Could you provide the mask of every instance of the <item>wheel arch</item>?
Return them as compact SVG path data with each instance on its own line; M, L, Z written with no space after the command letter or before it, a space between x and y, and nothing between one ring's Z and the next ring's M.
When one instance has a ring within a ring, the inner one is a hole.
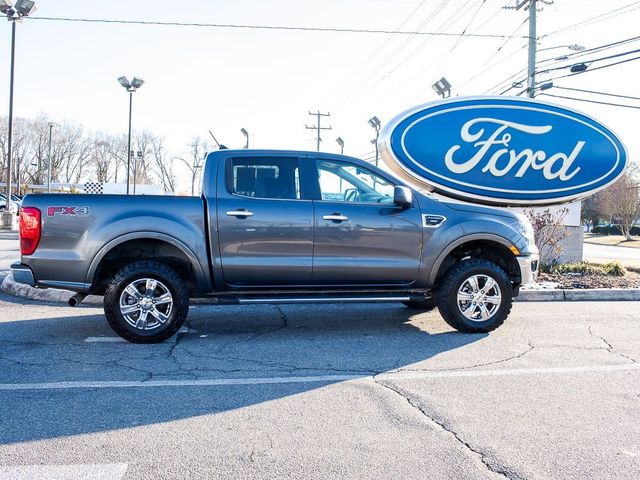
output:
M106 271L105 265L106 261L113 261L109 265L111 270L121 266L130 261L145 258L149 259L154 258L172 266L176 264L182 264L188 271L178 268L188 281L190 290L197 292L205 291L209 283L200 263L193 251L179 239L163 233L150 231L140 231L126 234L113 239L103 246L94 257L87 272L86 283L91 285L91 291L100 292L104 286L104 275ZM117 256L117 252L129 252L134 248L139 248L142 256L121 259ZM159 247L163 251L173 254L171 262L161 257L154 256L152 252L157 252Z
M435 261L428 278L428 286L432 287L436 285L438 280L448 269L462 258L461 255L487 259L492 261L502 267L508 274L513 283L519 283L520 271L516 256L511 250L513 243L501 236L493 234L482 233L463 236L450 243L440 254Z

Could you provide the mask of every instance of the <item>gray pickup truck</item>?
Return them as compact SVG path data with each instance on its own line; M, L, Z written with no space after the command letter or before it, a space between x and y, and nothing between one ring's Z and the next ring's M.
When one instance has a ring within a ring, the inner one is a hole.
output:
M129 341L143 343L159 342L175 334L186 319L190 297L205 297L216 304L354 302L401 302L410 308L428 310L437 307L445 321L462 332L487 332L504 323L521 284L533 281L539 263L531 226L524 216L511 211L441 201L411 188L384 171L358 159L333 154L264 150L223 150L208 155L203 169L202 197L95 195L27 195L22 202L20 231L21 261L12 266L14 280L41 288L53 287L79 292L69 301L74 306L88 294L103 294L105 316L115 332Z

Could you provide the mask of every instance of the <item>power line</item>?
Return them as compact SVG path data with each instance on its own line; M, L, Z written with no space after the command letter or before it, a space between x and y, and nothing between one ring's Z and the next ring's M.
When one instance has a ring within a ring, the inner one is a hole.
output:
M599 95L635 100L639 100L640 102L640 97L629 96L625 95L615 94L584 89L573 88L567 87L558 86L554 85L553 88L564 90L580 92L585 93L589 93Z
M409 59L423 49L433 38L427 38L400 61L395 64L392 68L375 82L372 86L372 88L376 86L382 82L392 74L398 71L399 67L407 63ZM452 25L472 9L477 2L472 2L461 6L438 27L438 31L441 31L445 28L447 28ZM400 85L403 86L410 82L423 72L424 69L419 71L407 80ZM463 11L465 6L468 7Z
M640 52L640 49L634 49L634 50L623 52L616 54L598 58L594 59L589 59L581 61L580 63L589 63L589 64L605 60L607 60ZM548 73L554 71L565 69L571 66L561 66L563 67L558 67L542 70L535 73ZM591 69L594 70L596 69Z
M404 39L404 41L378 62L377 62L373 68L368 70L363 81L349 88L342 94L337 97L337 101L348 98L352 96L362 89L363 86L370 82L377 73L384 68L385 64L389 61L406 46L410 43L413 38L411 37ZM423 28L447 5L450 0L443 0L420 24L417 28L419 30Z
M556 61L558 62L571 60L587 55L616 47L624 44L629 43L640 40L640 36L636 36L598 46L587 49L566 54L560 57L556 57L544 59L539 61L538 63L543 63L551 61Z
M130 20L53 17L25 17L31 20L55 21L66 22L90 23L163 26L215 28L244 29L297 31L314 32L349 33L366 34L383 34L406 35L434 36L455 37L461 36L463 33L445 32L434 32L355 28L321 27L292 26L276 25L227 24L207 23L174 22ZM470 36L478 38L497 38L501 39L506 38L506 35L496 34L465 34L465 36Z
M412 79L426 71L437 63L439 61L436 71L441 71L445 66L455 50L467 37L461 37L463 36L457 38L452 47L435 60L428 64L412 77ZM466 33L486 3L487 0L483 0L479 3L478 7L463 30L462 34ZM477 27L475 31L477 31L492 19L490 16L481 25Z
M602 69L617 65L622 64L640 59L640 56L620 61L601 66L600 67L590 68L581 72L577 72L559 76L548 79L551 81L557 79L563 78L570 77L583 74L588 73ZM571 68L568 66L564 68Z
M492 53L489 57L480 67L476 73L461 84L458 88L462 88L497 65L510 58L521 50L527 47L526 44L510 54L510 55L490 65L488 65L502 50L507 44L511 40L515 38L523 38L528 39L528 36L516 36L516 34L527 22L526 17L523 22L519 24L509 37L500 45L496 51Z
M544 93L540 93L539 96L547 96L549 97L565 99L579 101L610 106L614 106L626 108L636 109L640 109L640 106L635 106L624 104L620 104L600 101L594 100L585 99L573 97L549 94Z
M633 57L633 58L611 63L597 67L592 68L579 72L575 72L550 78L549 81L557 79L569 77L595 71L617 65L640 59L640 57ZM618 54L591 60L584 60L580 63L590 64L595 62L614 58L640 52L640 49L636 49ZM564 70L572 67L574 64L537 71L536 74L540 74ZM514 82L511 86L499 93L500 96L514 88L518 88L525 79Z
M556 34L561 32L565 32L584 25L591 23L596 23L600 21L606 20L624 13L630 13L630 12L638 9L639 7L633 9L622 13L621 11L638 4L640 4L640 1L636 1L608 12L603 13L582 21L559 29L542 36L542 38ZM620 12L616 15L611 15L618 12ZM608 18L601 18L606 17Z
M561 59L555 58L550 58L539 61L538 64L549 61L556 60L560 63L562 61L574 60L576 57L590 54L613 48L628 43L634 42L640 40L640 36L636 36L628 38L586 49L582 51L571 53L564 56L566 57ZM515 73L506 78L484 92L485 94L493 90L498 90L505 84L526 71L526 69L520 69ZM499 93L501 95L516 87L512 85ZM526 79L513 82L519 84Z
M337 87L334 89L328 97L330 98L338 92L345 86L358 77L357 76L362 69L393 39L393 35L389 35L383 43L379 45L377 49L372 52L365 61L363 61L353 73ZM424 4L425 4L426 0L422 0L400 24L396 27L396 31L397 30L403 27Z

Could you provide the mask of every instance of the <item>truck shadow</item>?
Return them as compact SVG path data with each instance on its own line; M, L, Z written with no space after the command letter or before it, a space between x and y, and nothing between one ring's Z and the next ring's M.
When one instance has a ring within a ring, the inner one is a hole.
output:
M61 382L233 379L351 375L366 377L399 369L432 369L465 368L463 355L457 351L487 336L455 333L443 321L437 312L421 313L394 304L374 305L195 307L190 312L189 331L160 345L136 345L123 342L86 342L87 337L114 336L102 315L86 314L89 309L65 309L71 314L61 317L0 323L0 383L4 385ZM250 385L128 387L124 388L0 389L0 444L5 444L116 430L201 417L283 399L338 383L335 379L319 378L317 382ZM429 359L429 366L419 365Z

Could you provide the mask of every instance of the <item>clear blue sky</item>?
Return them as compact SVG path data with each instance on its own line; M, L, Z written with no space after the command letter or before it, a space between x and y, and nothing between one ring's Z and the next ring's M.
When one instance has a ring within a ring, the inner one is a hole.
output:
M480 94L526 67L526 40L517 37L511 40L443 37L277 31L67 23L33 19L18 25L15 115L31 117L44 113L53 118L79 121L88 128L118 133L127 131L127 96L116 80L119 75L140 76L147 82L135 96L134 126L164 135L171 150L179 154L193 136L206 136L210 128L228 147L242 147L241 126L250 131L254 147L315 149L314 133L303 128L315 120L306 114L309 109L331 112L332 131L324 133L323 151L339 151L335 138L340 134L346 141L345 154L362 155L372 150L372 131L365 121L374 114L384 121L407 108L436 98L430 86L444 74L452 84L454 95ZM321 0L193 0L189 2L150 1L40 0L35 17L67 17L391 29L413 30L459 32L526 35L525 12L501 9L515 0ZM588 48L638 34L640 9L547 36L551 32L634 2L617 0L558 0L539 14L540 49L578 43ZM564 86L639 96L640 61L556 82ZM553 99L594 116L621 135L634 159L640 151L637 129L640 111ZM8 85L10 24L0 23L0 103L3 114L8 112ZM540 51L539 60L571 52L565 48ZM640 41L621 47L618 51L640 48ZM615 53L611 49L591 58Z

